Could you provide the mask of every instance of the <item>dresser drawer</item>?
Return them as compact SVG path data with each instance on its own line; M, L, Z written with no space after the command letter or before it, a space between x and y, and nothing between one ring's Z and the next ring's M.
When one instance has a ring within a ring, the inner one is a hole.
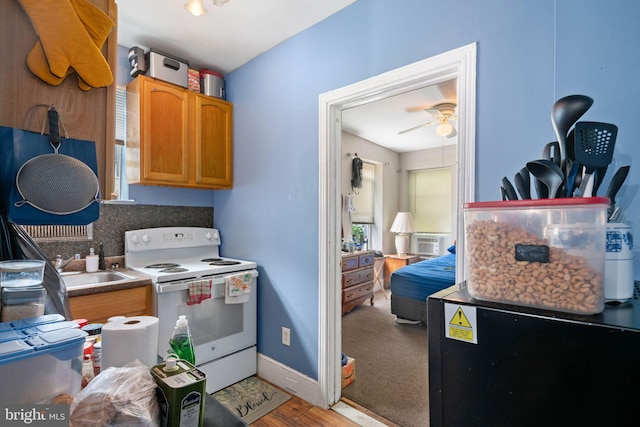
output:
M342 302L345 303L356 299L362 297L371 295L373 291L373 282L365 283L345 289L343 291L343 295Z
M368 281L372 281L374 276L373 268L365 268L357 270L343 273L342 280L342 287L346 288Z
M355 256L343 256L342 259L342 271L348 271L356 269L359 267L359 261L358 256L353 255Z
M374 263L374 254L372 253L366 253L368 254L360 255L359 258L359 267L363 267L375 264Z

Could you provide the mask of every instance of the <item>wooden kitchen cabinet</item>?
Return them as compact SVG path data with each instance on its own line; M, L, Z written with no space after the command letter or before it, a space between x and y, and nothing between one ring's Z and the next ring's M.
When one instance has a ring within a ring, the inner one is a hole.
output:
M342 314L349 312L355 307L370 298L370 304L373 305L374 293L373 295L374 279L374 251L367 251L350 254L342 255Z
M392 254L387 256L385 260L384 271L384 284L385 288L389 288L391 274L396 270L405 266L411 264L421 261L420 255L410 255L412 254L404 255Z
M87 319L89 323L106 323L109 318L113 316L152 316L152 294L151 285L137 287L72 297L69 298L73 318L78 319Z
M227 189L233 186L232 104L226 101L197 93L169 83L144 76L139 76L127 85L127 182L140 184L212 189Z

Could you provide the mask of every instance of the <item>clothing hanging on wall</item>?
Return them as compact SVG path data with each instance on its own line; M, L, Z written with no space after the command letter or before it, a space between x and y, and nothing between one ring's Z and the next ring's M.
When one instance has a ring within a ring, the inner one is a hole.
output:
M358 157L356 152L352 161L352 176L351 183L352 191L356 194L358 194L358 189L362 188L362 168L363 164L362 160Z

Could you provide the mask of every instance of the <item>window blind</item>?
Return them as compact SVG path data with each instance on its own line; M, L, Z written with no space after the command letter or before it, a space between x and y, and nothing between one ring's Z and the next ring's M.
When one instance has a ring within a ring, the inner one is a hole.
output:
M452 205L451 178L451 167L443 168L413 171L409 172L409 200L410 210L413 216L416 227L416 231L423 232L440 232L442 233L451 232Z

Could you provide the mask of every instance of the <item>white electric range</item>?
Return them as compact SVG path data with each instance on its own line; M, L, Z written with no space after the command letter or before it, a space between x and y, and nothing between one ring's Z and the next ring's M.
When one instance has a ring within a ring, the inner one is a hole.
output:
M125 266L152 278L154 316L159 317L158 355L160 361L167 355L169 348L169 339L179 315L186 315L195 346L196 366L207 375L207 393L212 393L256 373L257 355L256 347L257 335L257 266L255 262L221 257L219 251L221 240L219 230L211 228L189 227L162 227L125 231ZM225 299L225 288L228 278L241 273L251 275L250 291L244 303L231 303ZM211 280L211 297L194 304L188 303L191 285L203 281Z

